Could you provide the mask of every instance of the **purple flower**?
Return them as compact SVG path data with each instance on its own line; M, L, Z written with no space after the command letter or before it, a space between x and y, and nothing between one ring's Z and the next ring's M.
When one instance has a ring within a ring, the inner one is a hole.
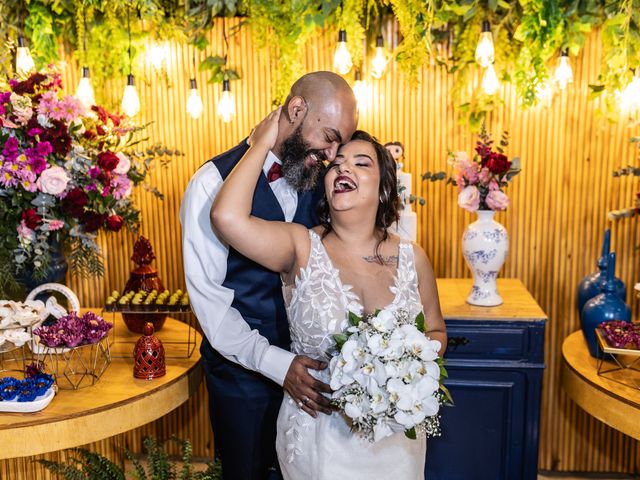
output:
M101 171L99 167L92 167L88 170L88 174L90 178L94 179L98 177Z
M119 200L126 198L131 194L132 187L132 183L130 179L125 175L115 175L111 182L111 186L113 189L113 197Z
M15 137L11 136L6 140L2 153L6 160L11 162L15 161L18 156L19 152L18 147L19 149L19 142Z
M32 128L27 131L27 135L31 137L34 137L43 133L44 130L42 128L38 127L33 127L35 128Z
M40 156L44 157L48 155L52 152L52 147L50 143L46 141L42 141L44 142L39 142L36 146L36 151Z
M89 343L96 343L103 338L112 327L112 324L104 321L103 319L92 312L87 312L80 318L74 311L58 319L54 325L40 327L34 331L34 334L39 336L42 343L49 347L53 347L64 346L72 348Z

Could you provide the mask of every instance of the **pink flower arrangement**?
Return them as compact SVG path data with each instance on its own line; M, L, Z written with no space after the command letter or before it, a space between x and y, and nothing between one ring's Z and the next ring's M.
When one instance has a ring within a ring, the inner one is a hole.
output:
M17 279L28 277L36 279L45 277L48 268L50 245L53 239L63 242L68 252L72 270L84 274L102 274L103 268L96 237L99 230L118 231L123 225L135 233L139 220L139 211L132 202L133 187L144 182L153 158L176 155L182 153L156 146L140 151L133 148L139 141L136 136L143 128L135 127L126 117L111 113L99 106L94 106L88 112L76 98L63 94L60 74L51 67L45 71L32 74L26 79L10 80L7 90L0 89L0 239L0 263L11 266L0 274L0 294L14 285Z
M494 150L493 141L483 127L475 148L476 154L472 160L464 151L458 152L449 152L449 163L453 168L453 175L447 182L457 186L459 191L458 200L459 206L470 212L474 212L478 210L505 210L509 204L509 200L503 190L511 179L520 172L518 157L509 160L503 150L508 144L508 138L505 131L499 145Z

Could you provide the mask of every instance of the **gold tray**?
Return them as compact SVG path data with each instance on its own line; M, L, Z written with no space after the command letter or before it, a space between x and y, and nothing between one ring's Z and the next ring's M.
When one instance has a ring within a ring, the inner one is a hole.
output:
M600 350L604 353L621 355L640 356L640 349L633 349L619 348L610 346L601 328L596 328L595 333L599 344Z
M604 334L599 327L595 331L599 349L597 360L597 374L610 380L624 385L640 389L640 349L629 349L612 347L608 343Z

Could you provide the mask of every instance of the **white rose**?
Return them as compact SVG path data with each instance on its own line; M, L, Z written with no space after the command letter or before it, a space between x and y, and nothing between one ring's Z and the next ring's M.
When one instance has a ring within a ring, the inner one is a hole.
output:
M118 174L122 174L122 175L126 174L129 170L131 166L131 161L123 152L119 152L115 154L119 159L119 163L113 171Z
M70 179L65 170L61 167L57 166L46 168L41 174L36 183L37 188L42 192L56 196L58 196L64 192Z

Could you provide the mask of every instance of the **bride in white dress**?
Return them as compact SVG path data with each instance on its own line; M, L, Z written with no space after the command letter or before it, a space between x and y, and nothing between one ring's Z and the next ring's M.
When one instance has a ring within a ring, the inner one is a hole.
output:
M356 132L350 141L340 148L335 160L330 164L324 179L325 197L319 208L321 225L311 230L294 223L270 222L250 216L253 191L267 154L275 142L280 108L257 126L252 138L252 145L220 190L212 209L212 223L221 236L240 253L272 270L282 272L292 343L291 352L327 361L326 353L333 344L332 335L346 329L349 310L361 316L382 309L404 308L413 316L424 311L428 336L441 342L441 356L446 345L446 330L440 309L434 275L430 263L423 250L415 244L402 241L385 230L397 219L398 209L395 163L383 146L363 132ZM295 399L295 393L286 392L278 417L276 446L280 465L285 480L370 480L418 480L424 478L426 443L424 437L413 441L400 432L373 444L352 432L346 417L337 412L317 415L316 392L310 391ZM321 381L329 384L329 370L309 371Z

